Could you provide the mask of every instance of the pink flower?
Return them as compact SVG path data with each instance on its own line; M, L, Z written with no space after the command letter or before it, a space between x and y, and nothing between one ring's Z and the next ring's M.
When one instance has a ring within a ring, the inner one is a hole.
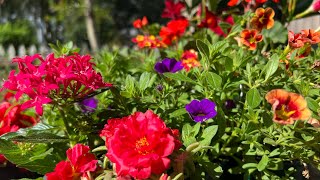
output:
M89 147L82 144L76 144L73 148L69 148L66 153L67 155L68 160L66 161L60 161L56 166L54 170L54 172L48 173L46 174L47 180L59 180L57 179L66 180L71 180L83 178L88 178L86 173L95 171L97 167L97 161L95 157L92 153L89 153Z
M144 113L137 112L130 116L119 119L112 119L112 121L108 121L108 125L106 125L101 135L107 135L106 144L108 151L107 156L111 162L115 163L117 175L122 177L129 175L137 179L147 179L153 174L161 175L170 165L170 159L168 158L173 152L173 151L181 146L181 142L177 138L177 132L173 133L171 129L167 128L163 121L155 114L150 110Z
M42 115L43 111L42 106L52 102L52 100L57 101L62 98L65 101L70 100L72 101L83 98L97 89L112 86L112 84L103 82L102 76L93 69L94 64L90 62L91 58L89 55L81 56L77 54L55 58L54 54L50 54L44 59L38 54L31 56L26 56L22 58L14 58L12 61L18 63L19 72L11 71L7 80L3 83L3 88L8 89L12 91L16 91L15 97L18 101L23 94L28 96L31 99L22 104L22 109L33 107L35 107L38 114ZM40 61L40 65L35 65L34 61L38 59Z

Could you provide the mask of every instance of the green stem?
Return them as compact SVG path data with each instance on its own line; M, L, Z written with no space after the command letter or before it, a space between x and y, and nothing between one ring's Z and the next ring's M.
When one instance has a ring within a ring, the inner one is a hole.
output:
M58 109L59 111L65 126L65 131L70 141L70 145L72 148L73 144L74 146L76 142L72 141L71 138L70 134L73 134L71 133L72 131L72 130L69 125L67 120L66 115L62 107L58 107Z

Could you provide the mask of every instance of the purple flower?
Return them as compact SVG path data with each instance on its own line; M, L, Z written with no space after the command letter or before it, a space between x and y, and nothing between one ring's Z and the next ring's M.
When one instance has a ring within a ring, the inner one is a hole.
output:
M98 100L93 97L85 99L79 104L81 104L81 108L84 113L90 113L94 112L97 107L98 103Z
M172 58L173 59L166 58L164 59L160 62L158 62L156 63L154 68L155 70L156 71L161 74L164 73L169 72L174 73L183 69L182 63L180 61L176 61L176 59Z
M202 122L214 117L217 115L217 111L215 110L216 104L213 102L207 99L204 99L200 101L198 100L192 100L191 103L187 104L185 107L188 112L192 118L195 122Z

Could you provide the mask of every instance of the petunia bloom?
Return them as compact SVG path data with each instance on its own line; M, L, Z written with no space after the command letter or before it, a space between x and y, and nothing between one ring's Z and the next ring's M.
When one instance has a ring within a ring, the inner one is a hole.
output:
M81 103L80 101L80 104L81 110L85 113L90 113L94 112L98 105L98 100L93 97L89 98L84 99Z
M267 9L261 8L257 8L254 16L251 20L251 24L253 28L259 30L257 31L261 31L264 28L268 29L272 28L274 24L274 20L273 18L275 14L273 9L271 8L265 8Z
M102 133L101 136L108 135L106 139L106 145L108 149L107 156L111 162L115 164L117 176L121 176L121 177L129 175L137 179L147 179L153 174L160 175L171 166L169 157L175 150L180 148L181 143L176 137L171 129L166 127L165 123L155 114L150 109L144 113L138 111L132 115L118 119L113 119L111 127L109 127L109 120Z
M188 20L184 19L180 19L176 20L172 20L167 23L167 26L162 27L159 33L159 34L162 39L163 43L167 44L165 45L170 45L174 42L178 40L185 32L189 24Z
M54 172L51 172L46 174L47 180L59 180L57 179L66 180L82 179L92 180L87 176L87 172L92 172L96 170L97 166L97 162L98 162L93 154L89 152L89 147L82 144L76 144L73 148L69 148L66 153L67 155L68 160L64 161L60 161L56 166L54 170Z
M185 8L185 5L181 2L180 1L176 3L175 4L173 0L165 0L165 8L162 13L161 17L164 18L176 19L183 18L183 16L181 14L181 10Z
M240 42L246 46L250 47L249 48L249 50L255 50L257 46L257 43L262 41L263 38L261 34L258 34L258 31L254 29L250 30L248 29L246 29L242 31L240 35L241 37Z
M181 60L183 66L186 71L188 71L192 68L201 66L200 65L200 62L198 60L198 54L195 50L191 49L190 50L186 50L182 55Z
M301 95L287 91L282 89L275 89L267 93L265 97L268 102L272 105L273 114L273 121L277 123L285 125L286 124L292 124L297 120L308 120L311 116L311 112L307 106L307 102L306 101Z
M183 69L182 63L180 61L176 61L174 58L170 59L171 58L166 58L161 61L156 63L154 67L155 71L156 71L161 74L168 72L174 73L179 71Z
M139 29L140 29L147 25L148 23L148 21L145 15L142 19L136 19L133 23L133 27Z
M198 100L193 100L188 104L185 107L185 108L195 122L203 122L207 120L216 116L217 115L217 111L215 110L216 104L213 102L207 99L204 99L200 101Z
M306 43L315 44L320 43L320 32L315 32L314 30L310 29L306 30L302 30L301 32L301 36L302 40Z

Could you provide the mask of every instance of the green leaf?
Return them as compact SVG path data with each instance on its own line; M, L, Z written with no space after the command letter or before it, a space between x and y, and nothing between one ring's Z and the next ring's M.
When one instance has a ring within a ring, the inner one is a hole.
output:
M205 75L205 79L208 83L210 87L211 86L213 89L217 89L221 88L222 78L218 75L212 72L206 72Z
M273 146L276 146L277 145L276 141L275 141L272 139L265 137L267 138L264 138L263 142L267 144L269 144Z
M210 126L206 128L203 131L203 135L202 133L200 144L204 146L209 146L211 143L212 138L215 136L218 130L218 125L212 125L214 126Z
M265 74L265 80L263 81L266 81L275 73L278 68L279 62L279 58L277 54L274 54L268 62L264 68L263 71Z
M155 73L152 77L151 75L152 74L148 72L144 72L140 77L138 86L140 91L141 92L145 91L148 87L151 87L155 80L156 76L156 75Z
M38 124L32 127L28 128L22 128L15 132L10 132L5 134L1 136L0 137L2 139L20 142L40 143L47 143L64 142L68 142L69 140L68 138L59 136L54 134L49 131L54 128L51 127L46 125L39 123Z
M255 88L253 88L249 90L246 95L246 99L248 106L250 106L252 108L256 108L260 104L262 99L260 95L258 90Z
M195 84L197 84L195 81L188 77L184 74L180 73L164 73L163 75L169 78L176 80L188 82Z
M184 146L187 147L191 144L195 142L196 142L195 136L194 138L192 135L192 127L191 125L187 123L187 124L184 125L182 129L182 138Z
M263 155L261 160L260 161L257 166L258 171L263 171L266 167L269 161L269 159L267 155Z
M280 151L279 150L281 149L277 148L273 150L269 155L269 157L277 156L280 155Z
M187 113L186 109L185 108L181 108L177 110L176 110L168 115L171 117L172 118L180 116Z
M210 52L209 48L207 44L200 40L196 40L196 45L201 54L202 54L207 58L205 59L209 59L210 57Z
M10 141L0 139L0 153L4 155L9 161L13 163L18 167L22 167L34 172L41 173L39 174L44 174L53 170L55 166L58 161L57 157L52 155L51 154L53 150L52 148L48 148L46 144L42 144L38 143L39 144L23 143L18 143L16 144Z
M309 97L306 97L306 99L308 106L312 111L317 112L320 107L317 101L316 101Z
M257 163L247 163L242 166L243 169L247 169L256 168L257 167Z
M192 133L194 137L199 133L201 125L200 123L197 123L193 126Z

